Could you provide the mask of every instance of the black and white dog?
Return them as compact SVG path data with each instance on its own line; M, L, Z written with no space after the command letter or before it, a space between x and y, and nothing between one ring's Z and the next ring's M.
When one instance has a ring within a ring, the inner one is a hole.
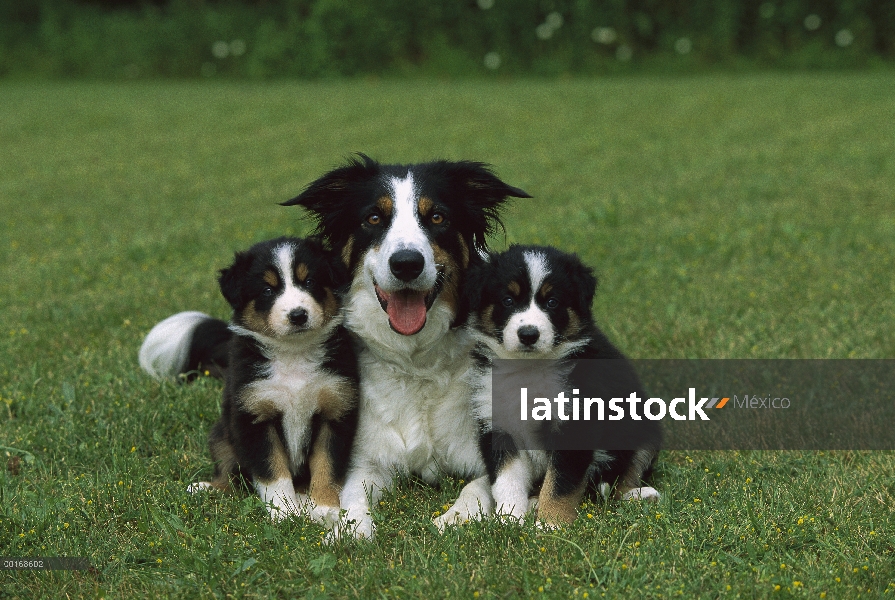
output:
M550 247L513 245L503 253L489 255L486 261L470 269L464 294L470 313L468 325L476 342L473 354L477 367L471 371L473 392L472 407L481 428L481 446L494 505L480 501L486 477L469 484L453 507L435 521L439 529L487 514L493 507L497 514L521 519L530 509L529 496L543 480L537 504L538 520L551 526L572 522L589 481L597 484L605 495L614 488L614 498L656 499L660 494L642 482L651 470L661 443L661 431L655 420L613 421L611 435L616 441L616 448L599 450L599 440L589 447L595 430L580 422L558 420L517 422L519 385L544 384L546 388L569 391L585 385L584 370L600 364L614 381L632 387L627 391L640 392L640 383L630 364L595 325L590 310L597 283L592 271L575 256ZM505 419L498 426L496 410L509 408L491 397L513 389L512 419ZM559 449L549 448L550 438L559 442L575 433L586 436L584 447ZM492 371L495 359L501 359L503 388L492 388ZM574 359L609 359L595 363L574 363ZM526 383L508 385L513 380Z
M439 161L408 165L382 165L362 155L311 183L300 195L284 204L304 206L317 220L319 232L351 272L351 284L345 299L345 325L357 338L360 379L360 406L358 428L350 465L341 496L341 508L347 512L334 534L371 537L375 529L369 509L399 473L412 473L433 484L442 473L478 478L486 472L478 445L479 429L469 407L471 388L466 373L471 366L472 337L462 325L466 319L459 300L468 269L481 261L485 238L497 221L498 208L509 197L530 197L527 193L498 179L484 164L464 161ZM489 491L483 486L481 502L488 503Z
M215 466L213 481L190 485L190 492L208 488L229 489L232 476L243 475L269 507L272 519L278 520L295 513L305 513L320 522L335 522L339 515L339 492L346 472L357 421L358 391L357 361L349 335L343 327L338 290L348 282L346 269L314 239L281 238L253 245L248 251L236 253L234 263L221 271L219 280L221 292L234 310L231 324L197 313L180 313L161 322L148 334L140 353L140 362L146 370L160 378L175 376L194 368L214 369L225 374L221 417L211 430L208 443ZM308 489L308 496L295 491Z

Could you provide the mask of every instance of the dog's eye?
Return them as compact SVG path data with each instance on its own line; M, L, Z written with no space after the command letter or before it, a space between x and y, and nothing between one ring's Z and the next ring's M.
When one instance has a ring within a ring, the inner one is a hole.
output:
M507 295L502 301L503 306L508 307L510 307L514 305L514 301L512 297L508 296Z
M310 287L314 284L314 280L310 278L308 278L304 281L303 285L307 288Z
M265 286L262 291L263 296L269 297L269 296L273 295L273 288L269 286Z
M546 305L547 307L552 309L557 307L559 303L557 299L555 298L551 298L547 300Z
M431 223L436 225L440 224L444 222L444 216L440 213L436 213L431 214L433 215L429 218L431 219Z
M377 225L381 223L381 218L378 214L374 213L368 216L366 220L368 224L373 225Z

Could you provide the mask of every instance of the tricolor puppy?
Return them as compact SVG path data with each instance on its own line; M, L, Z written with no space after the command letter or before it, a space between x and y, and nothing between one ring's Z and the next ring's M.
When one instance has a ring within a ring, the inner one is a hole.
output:
M229 337L222 331L226 323L192 313L182 313L165 320L150 332L141 351L141 362L171 376L190 366L188 357L220 355L221 340L226 339L227 359L222 363L226 374L221 417L211 430L208 443L215 466L213 481L190 485L191 492L209 487L228 489L232 477L241 474L269 506L271 517L277 520L294 513L307 512L318 521L337 520L339 511L338 495L347 467L356 426L358 381L356 356L342 323L338 288L348 281L343 267L326 252L319 241L286 237L260 243L235 255L234 263L219 274L220 289L234 310ZM168 335L167 346L156 338ZM307 488L310 499L303 494L295 491ZM158 348L167 348L167 353L158 354Z
M493 400L492 380L492 370L496 359L520 360L518 373L513 370L514 362L501 362L503 377L567 392L584 385L580 376L587 363L574 363L573 359L611 359L605 364L614 377L639 391L640 383L629 362L596 327L590 310L597 282L590 269L575 256L550 247L512 245L506 252L490 255L487 261L469 270L465 296L470 309L469 326L477 343L473 353L477 365L471 372L474 390L473 409L481 428L480 442L497 514L522 518L530 508L529 498L542 480L537 506L538 520L552 526L572 522L589 482L597 484L604 495L612 488L616 498L658 498L658 491L642 483L651 470L662 440L658 424L650 420L614 422L614 437L625 449L599 449L599 442L588 448L555 449L548 440L561 441L584 423L560 420L512 422L505 418L497 425L497 410L512 406L513 419L518 419L519 386L514 386L513 404ZM436 521L439 528L479 516L490 507L471 505L463 492L457 503ZM483 486L480 479L469 485Z
M478 477L486 472L478 446L478 427L469 409L470 386L464 375L470 367L472 340L464 328L460 300L467 270L481 260L479 253L485 246L485 237L497 221L497 210L508 197L530 197L523 191L502 182L482 163L463 161L439 161L407 165L384 165L362 155L311 183L300 195L284 204L306 207L317 220L318 230L352 274L345 302L346 326L359 341L360 413L352 460L340 498L347 516L333 534L371 537L374 529L369 505L392 485L396 473L413 473L433 484L443 472L464 477Z

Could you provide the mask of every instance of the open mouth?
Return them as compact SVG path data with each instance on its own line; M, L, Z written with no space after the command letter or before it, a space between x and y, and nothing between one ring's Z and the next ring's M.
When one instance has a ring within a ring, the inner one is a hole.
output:
M383 310L387 313L391 328L398 333L404 335L413 335L421 331L426 322L427 312L432 305L441 287L438 283L432 289L425 291L405 289L387 292L374 283L377 298Z

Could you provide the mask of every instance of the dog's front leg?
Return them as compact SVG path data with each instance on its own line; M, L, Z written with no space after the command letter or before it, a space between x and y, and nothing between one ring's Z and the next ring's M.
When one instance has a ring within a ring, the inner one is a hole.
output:
M384 490L389 488L393 484L394 476L392 470L382 466L369 463L363 466L354 467L350 469L340 495L340 504L342 508L343 514L339 521L327 535L327 541L332 542L337 539L349 537L372 539L375 531L375 527L370 510L370 505L379 501Z

